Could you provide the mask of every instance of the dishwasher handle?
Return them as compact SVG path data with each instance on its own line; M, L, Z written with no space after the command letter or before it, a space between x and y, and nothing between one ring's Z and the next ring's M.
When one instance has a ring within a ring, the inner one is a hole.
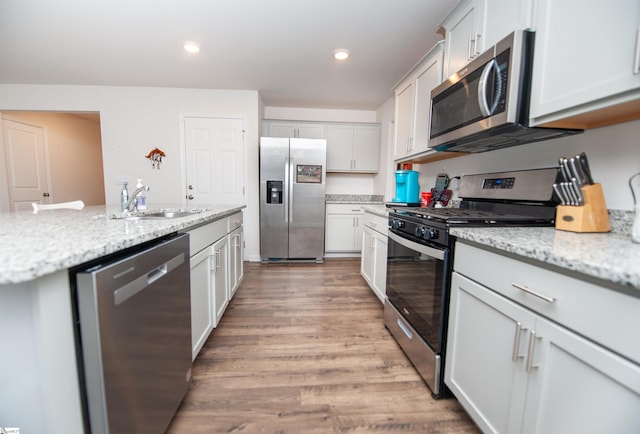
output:
M180 253L166 262L148 273L141 276L114 291L114 301L116 305L118 305L124 302L136 294L152 284L185 262L185 257L184 253Z

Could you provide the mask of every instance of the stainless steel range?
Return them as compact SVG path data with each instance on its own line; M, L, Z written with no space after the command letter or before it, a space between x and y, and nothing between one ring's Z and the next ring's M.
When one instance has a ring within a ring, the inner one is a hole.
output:
M554 226L555 207L558 202L552 187L558 177L558 168L527 170L462 176L459 190L460 208L394 208L394 204L389 204L389 235L387 265L386 300L384 314L385 324L412 362L431 390L434 399L449 395L443 380L450 284L453 261L454 240L449 233L451 227L508 226Z

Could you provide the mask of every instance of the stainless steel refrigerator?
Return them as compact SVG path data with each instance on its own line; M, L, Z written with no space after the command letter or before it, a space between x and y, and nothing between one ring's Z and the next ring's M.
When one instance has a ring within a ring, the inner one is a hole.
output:
M286 260L314 260L319 263L323 262L324 252L325 217L326 142L324 139L309 139L261 137L260 142L260 243L261 259L262 263Z

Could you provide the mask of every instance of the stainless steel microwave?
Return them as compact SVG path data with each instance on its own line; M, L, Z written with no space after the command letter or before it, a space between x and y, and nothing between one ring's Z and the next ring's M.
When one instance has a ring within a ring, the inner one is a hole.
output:
M512 33L476 58L462 69L449 78L431 91L431 117L429 146L439 151L474 152L483 152L538 141L551 139L581 132L580 130L529 127L529 108L535 32L519 30Z

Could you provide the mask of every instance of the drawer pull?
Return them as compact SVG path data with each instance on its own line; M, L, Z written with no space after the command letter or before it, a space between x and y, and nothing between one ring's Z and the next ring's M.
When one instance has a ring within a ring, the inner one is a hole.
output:
M527 293L539 298L549 303L552 303L556 301L556 298L547 296L539 293L526 287L526 286L515 283L512 283L512 286Z

